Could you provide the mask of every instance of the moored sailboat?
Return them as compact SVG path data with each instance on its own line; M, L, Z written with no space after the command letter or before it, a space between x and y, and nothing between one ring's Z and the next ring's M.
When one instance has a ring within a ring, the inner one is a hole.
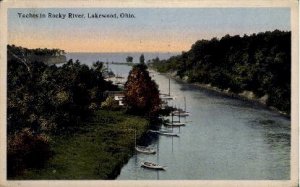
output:
M143 146L138 146L136 143L136 130L134 131L135 133L135 150L140 153L149 154L155 154L156 152L154 148L147 147Z
M161 170L165 170L166 167L164 166L162 166L158 164L151 162L146 161L141 163L141 167L149 168L150 169Z
M151 132L156 133L160 135L171 136L179 137L179 135L175 133L167 131L161 131L149 130L149 132Z
M183 122L173 122L171 123L165 123L165 126L170 127L179 127L187 125Z
M183 109L179 109L174 111L171 113L175 116L178 116L185 117L190 115L190 113L182 110Z
M135 149L137 152L147 154L155 154L156 152L154 148L147 147L143 146L136 146Z
M171 114L175 116L185 117L190 115L190 113L186 111L186 99L184 96L184 110L179 108L179 109L173 111Z

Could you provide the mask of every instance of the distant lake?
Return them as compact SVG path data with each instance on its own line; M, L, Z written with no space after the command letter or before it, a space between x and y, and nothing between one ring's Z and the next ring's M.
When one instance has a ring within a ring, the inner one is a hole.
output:
M163 59L167 59L172 56L177 55L179 55L179 53L164 53L154 52L148 53L138 52L130 53L132 52L129 52L125 53L68 53L66 54L67 60L72 59L75 61L78 59L81 63L89 65L92 65L92 63L97 61L108 62L126 62L126 57L128 56L132 56L133 58L133 63L138 63L140 58L141 54L144 54L145 59L145 63L146 62L157 57L161 60Z

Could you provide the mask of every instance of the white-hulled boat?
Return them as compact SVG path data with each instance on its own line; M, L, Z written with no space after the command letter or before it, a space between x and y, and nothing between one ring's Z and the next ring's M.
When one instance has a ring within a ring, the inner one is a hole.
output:
M169 90L168 94L160 94L160 95L161 100L165 101L164 100L166 101L169 100L173 100L176 98L171 96L170 82L170 78L169 81Z
M183 122L174 122L172 123L165 123L165 126L172 127L179 127L187 125Z
M171 113L172 115L181 117L185 117L191 115L189 114L191 113L187 112L186 107L186 99L184 96L184 110L179 108L179 109L176 110Z
M179 135L175 133L168 131L161 131L149 130L149 132L151 132L156 133L160 135L171 136L179 137Z
M174 100L176 98L172 96L161 96L160 98L163 100Z
M141 163L141 167L149 168L150 169L161 170L165 170L165 166L162 166L158 164L152 162L148 162L146 161Z
M136 146L135 149L136 151L141 153L148 154L155 154L156 152L154 148L147 147L141 146Z
M146 154L155 154L156 152L154 148L147 147L143 146L138 146L136 142L136 130L134 131L135 137L135 150L138 152Z
M161 134L159 135L172 136L179 137L179 135L175 133L171 133L165 132L166 133L163 132L158 134Z
M171 113L175 116L178 116L185 117L190 115L190 113L182 110L176 110Z

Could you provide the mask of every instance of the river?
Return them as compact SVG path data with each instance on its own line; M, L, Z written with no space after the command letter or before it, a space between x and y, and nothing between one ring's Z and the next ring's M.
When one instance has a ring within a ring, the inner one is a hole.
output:
M173 128L174 132L178 133L180 137L168 137L149 134L149 136L154 136L150 146L157 148L157 154L153 155L134 154L126 165L125 164L116 180L182 180L186 179L201 180L237 180L241 179L246 180L286 180L290 179L290 149L291 123L289 119L260 105L230 97L171 79L171 95L176 96L175 100L168 104L183 108L184 106L184 96L186 100L187 109L191 114L188 118L180 118L189 122L185 127L177 128ZM153 78L159 86L161 93L168 93L168 77L156 73ZM165 171L154 171L140 167L141 161L152 161L168 167ZM109 64L109 67L117 74L126 77L131 68L130 66ZM77 56L73 54L69 58L78 59L85 64L91 65L91 62L96 61L101 55L96 56L91 60L89 55L81 55Z
M181 180L187 179L200 180L255 180L273 180L286 180L290 178L290 145L291 123L289 119L260 105L251 102L225 96L215 92L203 89L193 85L179 82L175 80L171 79L171 94L176 98L168 104L179 107L184 108L184 96L186 99L186 106L191 115L185 118L181 118L181 121L188 121L187 125L180 128L174 128L173 131L179 134L179 137L173 137L159 136L151 142L151 147L157 148L157 154L154 155L134 154L128 162L122 169L120 174L116 180L172 180L176 179ZM168 77L155 73L153 78L159 86L161 93L168 93ZM150 161L158 163L167 167L165 171L155 171L143 168L139 165L143 161ZM131 68L130 66L111 65L112 70L126 76Z

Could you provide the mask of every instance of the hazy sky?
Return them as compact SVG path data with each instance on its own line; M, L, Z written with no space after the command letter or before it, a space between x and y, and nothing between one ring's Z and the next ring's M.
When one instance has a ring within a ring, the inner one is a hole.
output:
M189 50L192 44L201 39L210 39L214 37L221 37L227 34L234 35L238 34L241 35L267 31L272 31L276 29L287 31L291 31L290 14L290 8L174 8L136 8L120 9L105 8L65 9L40 9L8 9L8 43L29 48L58 48L66 50L68 52L179 52ZM103 18L97 19L87 18L87 13L110 14L114 14L127 13L134 14L135 18ZM48 13L59 13L66 14L71 13L80 14L84 14L85 18L73 19L48 18ZM42 13L46 14L46 18L19 18L18 13L31 13L38 14Z

